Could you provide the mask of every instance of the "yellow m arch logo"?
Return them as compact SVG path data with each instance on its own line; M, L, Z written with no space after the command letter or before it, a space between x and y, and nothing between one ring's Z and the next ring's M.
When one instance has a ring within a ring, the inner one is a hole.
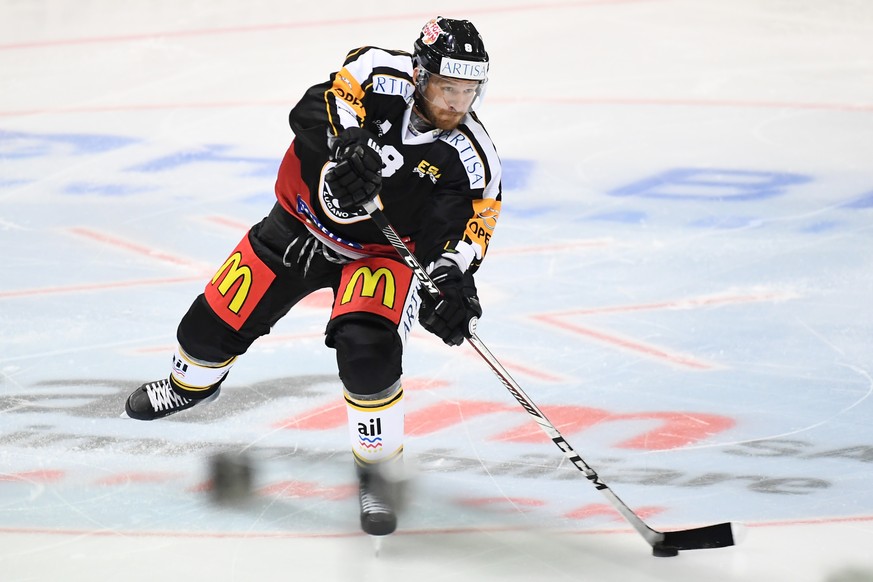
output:
M393 309L395 298L395 282L393 274L390 270L384 267L380 267L374 272L368 267L362 266L353 273L347 285L340 304L346 304L351 301L358 283L359 279L363 279L359 296L366 297L375 297L376 290L380 280L384 280L384 285L382 299L382 304L389 309Z
M243 306L251 288L252 282L252 273L251 268L245 265L240 266L242 258L242 253L238 251L229 257L225 263L221 266L213 277L211 281L213 285L224 275L222 282L216 288L222 296L226 296L229 291L241 277L242 281L228 307L233 313L238 314Z

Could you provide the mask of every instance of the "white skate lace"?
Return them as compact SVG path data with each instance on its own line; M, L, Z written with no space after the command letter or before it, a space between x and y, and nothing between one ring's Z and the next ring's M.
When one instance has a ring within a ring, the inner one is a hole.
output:
M377 496L369 492L361 493L360 503L362 512L365 513L391 513L390 507Z
M157 411L175 408L186 405L190 400L180 396L173 391L167 381L160 381L146 385L146 392L153 409Z

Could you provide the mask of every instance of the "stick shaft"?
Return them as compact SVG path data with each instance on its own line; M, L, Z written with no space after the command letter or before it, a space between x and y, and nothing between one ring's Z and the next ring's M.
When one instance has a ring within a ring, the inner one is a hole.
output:
M501 382L518 402L536 421L539 426L564 454L576 468L586 475L587 479L609 500L617 511L652 545L664 540L664 534L652 529L623 502L600 478L596 471L584 461L539 408L527 395L504 367L477 336L474 332L467 341L486 362ZM364 204L364 208L389 242L398 252L429 294L435 299L440 297L439 289L378 207L372 200Z

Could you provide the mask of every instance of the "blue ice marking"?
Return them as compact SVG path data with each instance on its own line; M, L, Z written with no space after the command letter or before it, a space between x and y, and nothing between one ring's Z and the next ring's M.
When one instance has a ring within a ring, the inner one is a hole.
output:
M754 227L758 227L763 224L762 220L758 218L742 216L711 216L689 223L693 227L715 229L736 229Z
M509 159L501 161L502 169L501 181L503 190L521 190L527 187L535 165L533 160L521 159Z
M800 229L803 233L813 233L828 232L833 230L841 226L841 223L834 221L822 221L811 224Z
M860 209L869 208L873 208L873 191L871 191L850 202L846 203L843 207L848 208Z
M682 200L722 200L742 201L762 199L784 194L789 186L810 182L813 178L802 174L730 169L720 169L676 168L632 184L607 192L613 196L637 196L650 198Z
M149 172L162 172L193 163L206 162L217 162L225 164L238 164L242 163L255 166L249 168L245 175L256 177L266 176L271 177L275 176L279 167L279 160L275 158L251 157L227 155L223 153L228 150L230 146L218 144L214 144L193 150L179 152L127 168L128 171Z
M240 201L246 204L255 204L262 205L271 204L276 201L276 196L274 192L269 192L265 191L247 196Z
M155 189L150 187L118 184L103 184L79 182L71 183L64 187L64 193L72 195L86 195L117 196L125 196L137 194Z
M25 132L13 132L0 130L0 158L7 158L20 159L56 155L59 146L66 146L73 155L79 155L104 152L120 148L137 142L139 140L121 136L97 134L44 134Z
M614 222L630 224L642 224L647 220L648 216L646 212L629 210L631 211L620 211L597 214L583 218L586 220L609 222Z
M26 184L33 182L33 180L0 180L0 190L17 187Z

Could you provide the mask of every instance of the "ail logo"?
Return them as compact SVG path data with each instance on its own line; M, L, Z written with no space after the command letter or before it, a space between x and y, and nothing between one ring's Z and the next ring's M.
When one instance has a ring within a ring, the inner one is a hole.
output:
M188 364L186 363L180 358L173 354L172 359L173 369L176 374L181 377L185 377L187 373L188 369Z
M381 451L383 445L381 436L382 432L381 419L377 417L375 420L371 418L368 423L357 423L358 430L359 446L371 453Z

